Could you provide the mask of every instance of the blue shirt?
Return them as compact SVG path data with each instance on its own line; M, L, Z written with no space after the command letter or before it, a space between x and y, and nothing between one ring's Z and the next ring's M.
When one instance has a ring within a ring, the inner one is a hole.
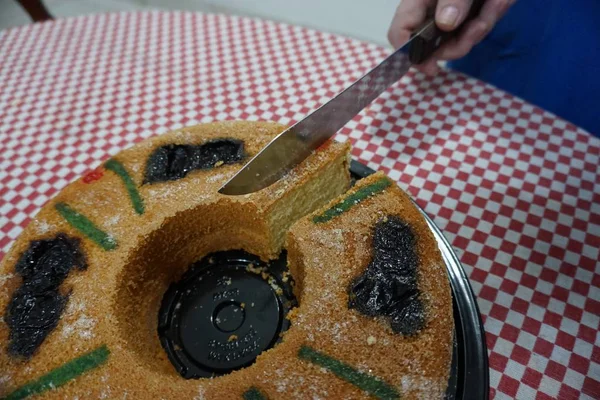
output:
M571 122L600 137L600 0L518 0L486 38L465 57L449 64L452 68L475 77L522 98Z

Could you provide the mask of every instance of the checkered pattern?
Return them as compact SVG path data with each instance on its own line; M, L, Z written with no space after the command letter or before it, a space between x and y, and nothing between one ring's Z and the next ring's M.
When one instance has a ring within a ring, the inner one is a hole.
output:
M600 269L598 246L600 242L600 140L539 109L487 85L452 72L443 72L433 80L411 73L345 127L337 138L354 142L354 157L373 168L383 170L410 192L442 228L459 255L477 294L487 333L491 373L491 395L497 399L600 398ZM188 13L155 13L103 15L62 20L0 32L0 251L2 256L42 205L70 181L92 169L109 156L149 136L187 125L222 119L274 120L288 124L296 121L357 78L388 53L384 48L311 30L250 19Z

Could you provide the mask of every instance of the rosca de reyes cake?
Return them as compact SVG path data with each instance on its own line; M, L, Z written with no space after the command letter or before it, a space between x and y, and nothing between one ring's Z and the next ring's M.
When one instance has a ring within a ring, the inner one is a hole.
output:
M441 254L424 218L403 191L380 172L351 185L348 144L328 142L274 185L243 197L218 194L219 187L285 127L268 122L220 122L181 129L146 140L118 154L66 188L45 205L23 232L0 265L0 398L115 399L442 398L447 387L453 343L453 325L450 290Z

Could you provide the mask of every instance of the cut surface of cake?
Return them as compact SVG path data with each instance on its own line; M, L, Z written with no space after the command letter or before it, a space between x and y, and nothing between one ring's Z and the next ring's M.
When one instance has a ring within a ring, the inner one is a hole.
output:
M15 243L0 265L0 397L14 399L38 395L44 398L198 398L215 399L270 398L441 398L446 388L451 357L453 324L450 291L443 261L424 218L403 191L381 173L362 180L350 189L349 144L328 142L278 182L258 192L242 196L219 195L218 189L248 160L286 127L272 122L221 122L180 129L142 142L104 162L102 166L66 187L39 212Z

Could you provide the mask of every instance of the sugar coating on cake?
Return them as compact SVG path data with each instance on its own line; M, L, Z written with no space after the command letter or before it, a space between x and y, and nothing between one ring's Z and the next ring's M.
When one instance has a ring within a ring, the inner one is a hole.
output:
M422 216L402 191L380 174L361 181L341 198L350 185L348 145L331 141L277 183L252 195L229 197L218 194L219 187L285 127L272 123L223 122L186 128L153 138L123 151L62 191L41 210L0 264L0 343L8 344L0 352L0 397L23 398L38 394L45 398L202 398L206 399L315 398L405 398L442 397L447 382L452 343L452 318L449 288L441 256ZM278 344L261 354L250 366L210 379L183 379L173 366L159 342L157 316L166 289L183 276L190 265L208 255L219 251L244 250L266 261L279 258L282 248L286 248L291 275L281 276L293 280L298 306L286 315L290 325ZM405 291L392 298L393 306L368 307L370 299L389 292L376 277L387 271L388 259L400 256L418 260L418 266L398 267L388 282L405 283ZM398 255L385 246L397 237L414 246L415 255ZM26 330L44 328L29 345L15 347ZM54 312L28 314L22 310L27 305ZM415 324L414 299L418 299L422 318ZM400 329L393 321L408 315ZM352 292L356 285L362 287L359 296ZM373 246L378 240L385 242L379 250Z

